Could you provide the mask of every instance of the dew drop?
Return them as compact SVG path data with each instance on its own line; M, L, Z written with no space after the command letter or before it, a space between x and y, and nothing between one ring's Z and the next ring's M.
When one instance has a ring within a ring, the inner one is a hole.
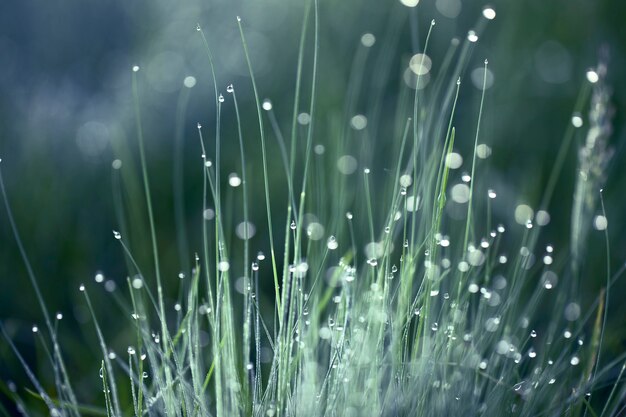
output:
M579 112L575 112L572 116L571 118L571 122L572 124L575 128L579 128L583 126L584 122L582 117L580 113Z
M32 330L33 333L37 333L38 331L38 327L39 326L33 325L31 330Z
M83 292L85 291L85 287L82 283L79 287L79 291Z
M335 237L334 236L330 236L328 239L327 244L328 249L333 250L337 249L338 247L338 242L337 242Z
M478 41L478 36L474 30L470 30L469 32L468 30L467 38L470 42L474 43Z
M144 371L142 375L143 380L144 379L147 379L148 377L148 373Z
M120 240L121 238L121 234L117 231L113 230L113 234L115 239Z
M56 319L58 320L62 320L63 318L63 314L61 312L57 312L59 313L56 313Z
M201 31L202 30L200 25L199 22L196 26L196 30L199 31Z
M138 65L134 65L132 68L133 73L134 72L138 72L140 68Z
M593 84L597 83L599 81L599 77L598 73L594 70L593 69L589 69L586 73L586 77L589 82Z
M234 92L234 88L232 84L230 84L226 87L226 91L229 93L233 93Z
M218 99L219 103L223 103L225 100L222 94L219 94Z
M496 15L496 14L495 10L491 7L490 6L486 6L483 10L482 13L485 18L489 20L491 20L495 19Z
M262 104L262 108L266 111L269 111L273 109L273 105L271 101L272 100L266 99L265 98Z

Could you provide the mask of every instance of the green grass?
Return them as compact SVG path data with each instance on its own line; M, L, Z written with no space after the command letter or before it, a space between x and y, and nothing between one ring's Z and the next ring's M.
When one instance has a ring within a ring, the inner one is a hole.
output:
M383 122L369 116L366 129L351 123L360 94L369 86L363 77L351 78L344 113L318 106L318 73L321 24L316 0L305 8L299 46L289 144L285 144L273 109L264 110L246 40L246 23L236 19L252 85L229 86L220 94L222 83L214 68L209 37L197 26L207 54L215 97L215 135L205 139L206 129L198 124L203 182L203 212L214 206L215 219L202 221L203 248L181 282L181 294L173 312L164 295L148 164L145 154L141 114L140 68L132 74L139 156L154 273L143 273L126 242L126 228L115 234L129 267L129 299L120 302L134 333L126 352L113 353L102 331L89 295L91 285L81 286L101 352L100 373L102 392L100 404L83 405L75 394L58 339L59 320L52 320L14 221L0 172L0 184L8 218L40 305L46 327L37 333L47 355L56 387L48 393L2 326L3 333L36 390L5 389L5 394L25 408L25 396L41 399L50 415L287 416L427 416L439 415L600 416L620 415L626 388L622 380L626 355L608 359L601 356L611 287L624 271L611 272L606 228L606 281L594 304L582 311L577 298L586 238L599 205L607 218L600 192L609 155L606 146L610 129L609 104L601 65L597 83L584 83L574 112L582 111L591 96L589 131L580 159L573 213L571 249L539 246L543 222L529 217L499 226L491 208L500 201L490 190L489 160L479 156L483 110L491 105L486 95L487 59L473 133L455 129L460 88L472 51L472 40L454 41L427 89L413 89L404 84L398 88L395 121ZM241 170L241 188L226 188L221 169L222 113L234 111ZM243 227L243 246L234 240L233 220L241 217L249 225L252 209L266 214L270 258L251 257L250 228ZM249 152L252 128L243 125L236 92L253 88L261 157ZM547 211L557 179L562 173L563 163L577 130L570 125L539 208ZM464 179L451 161L459 142L473 139L469 179ZM352 73L361 73L371 44L359 44ZM268 154L267 120L283 151L281 157ZM126 223L122 192L117 189L115 202L121 226ZM386 149L363 133L370 131L385 135ZM425 54L437 28L432 21L422 49ZM252 177L262 177L263 193L249 187ZM137 180L117 178L119 187L137 187ZM271 197L279 188L287 189L285 202ZM236 276L243 277L243 294L234 292ZM286 177L280 183L271 181L272 173L285 171ZM488 19L481 17L474 31L480 36ZM271 297L265 297L264 278L272 281ZM305 57L311 56L310 78L305 78ZM283 231L283 241L273 234Z

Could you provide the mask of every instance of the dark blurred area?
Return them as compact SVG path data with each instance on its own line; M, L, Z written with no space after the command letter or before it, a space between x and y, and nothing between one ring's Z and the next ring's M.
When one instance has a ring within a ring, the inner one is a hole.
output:
M212 48L220 92L234 83L242 111L245 141L249 142L250 170L260 170L256 108L235 18L242 17L261 96L270 98L283 132L289 131L303 3L284 0L192 1L59 1L0 1L0 166L15 219L51 314L64 313L60 332L72 374L90 379L98 373L99 352L82 295L77 290L80 283L90 285L96 311L113 344L123 346L121 310L93 280L99 271L125 295L127 271L124 255L111 232L121 227L115 213L114 196L120 171L139 174L130 68L138 64L139 91L164 280L170 301L178 297L178 274L201 248L202 178L196 123L201 122L209 138L215 126L213 87L207 56L196 26L199 22ZM456 147L469 161L483 76L476 72L488 57L493 82L486 95L482 141L492 147L490 179L502 197L501 206L493 209L500 218L510 218L517 203L538 205L588 69L596 65L601 46L609 49L608 79L615 111L611 144L616 152L609 169L605 193L613 271L625 263L626 243L621 217L626 207L626 153L623 148L626 93L626 40L623 31L626 3L607 0L491 1L497 13L477 42L461 90ZM342 111L356 49L364 33L371 32L377 38L364 72L365 85L378 82L385 93L380 118L393 119L393 105L408 59L422 48L427 27L433 17L437 22L429 48L435 72L452 37L464 38L477 22L484 4L476 1L422 0L416 8L408 8L399 1L345 0L338 2L320 1L320 53L318 95L319 114ZM43 327L42 315L16 246L4 206L0 211L0 318L31 363L46 363L30 332L34 322ZM550 208L551 220L545 239L566 254L576 171L576 150L585 139L582 128L569 153ZM182 118L182 172L189 255L180 260L174 206L177 105L189 94L187 111ZM594 230L590 234L583 284L583 305L588 305L604 284L604 234ZM152 268L143 195L139 193L127 211L132 251L149 276ZM224 104L222 174L225 189L229 172L240 172L233 104ZM252 220L258 231L250 243L254 251L269 252L260 175L251 179ZM276 222L280 231L285 217L286 186L281 164L272 162L271 181ZM24 381L24 374L4 340L0 339L0 379ZM623 352L626 336L618 318L606 342L608 351ZM612 318L626 317L626 308L619 301L626 287L621 279L612 290L615 297L608 311ZM387 79L373 79L382 54L389 57ZM392 53L377 48L379 40L396 36L398 41ZM368 107L368 88L364 89L356 108ZM270 135L269 154L280 155L275 139ZM385 124L369 140L383 141ZM79 395L88 400L95 395L78 385ZM112 169L112 161L121 159L122 170ZM182 82L192 76L196 84L189 88Z

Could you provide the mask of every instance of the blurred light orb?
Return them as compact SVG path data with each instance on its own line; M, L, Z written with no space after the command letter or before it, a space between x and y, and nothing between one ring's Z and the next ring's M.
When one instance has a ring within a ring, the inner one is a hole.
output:
M215 216L215 212L213 209L207 208L209 209L204 210L203 214L203 218L206 220L212 220Z
M316 144L318 145L315 145L314 150L315 154L319 155L323 155L325 153L325 149L324 145L320 144Z
M457 169L461 167L463 162L463 158L460 154L455 152L450 152L452 153L447 154L445 159L445 163L448 168L453 169Z
M364 248L364 253L368 259L379 259L383 257L385 253L385 242L371 242L366 244Z
M515 222L521 225L525 225L534 218L534 213L533 209L529 206L525 204L521 204L516 207L514 213Z
M297 122L302 125L307 125L310 123L311 119L310 115L308 113L304 112L302 113L300 113L297 117Z
M413 212L419 210L420 204L420 197L409 196L406 200L406 210L409 212Z
M238 175L237 173L231 173L228 178L228 182L231 187L238 187L242 184L242 180Z
M419 4L419 0L400 0L400 1L404 6L411 7L415 7Z
M469 252L467 258L470 265L475 266L479 266L483 264L486 258L483 252L479 249Z
M473 69L470 76L472 83L477 89L482 90L484 84L484 89L489 89L493 84L495 79L492 71L488 68L487 69L484 66Z
M536 214L535 219L536 224L539 226L544 226L548 225L551 219L550 215L547 211L543 210L539 210Z
M415 74L411 68L407 67L404 73L403 78L405 84L411 88L420 90L425 88L428 84L430 80L430 72L423 75L419 75Z
M337 166L340 172L345 175L349 175L355 172L357 168L357 159L350 155L344 155L339 158L337 162Z
M306 230L308 238L315 241L322 239L324 235L324 226L317 222L312 222L307 226L307 230Z
M476 149L476 153L477 157L481 159L485 159L487 158L491 155L492 151L490 147L488 145L484 144L479 144Z
M351 127L356 130L363 130L367 125L367 119L364 115L360 114L357 114L351 118L350 123Z
M554 288L557 284L558 282L558 278L557 274L552 271L548 270L547 270L542 274L541 279L541 283L544 288L549 290L550 289Z
M113 169L117 170L121 169L122 165L122 161L119 159L115 159L114 161L113 159L112 165L111 163Z
M405 174L401 176L399 180L400 185L404 187L409 187L412 183L412 178L410 175L406 174Z
M366 47L372 47L375 43L376 39L374 35L370 33L366 33L362 35L361 40L361 44Z
M453 201L457 203L462 204L469 202L470 193L470 189L465 183L460 183L453 186L451 190L451 196Z
M134 72L138 72L140 69L141 68L137 65L135 65L132 67L132 71Z
M424 75L428 73L431 69L432 65L432 61L430 57L421 53L419 53L412 56L409 62L409 67L414 74L419 75Z
M448 18L453 19L457 17L460 13L462 8L462 4L460 0L436 0L435 6L441 15Z
M601 231L606 229L608 225L608 221L606 217L602 215L596 215L593 221L593 224L595 229Z
M551 40L541 44L535 53L534 60L536 70L543 81L552 84L561 84L570 80L572 75L572 59L570 54L565 47L558 42Z
M192 76L187 76L186 78L185 76L183 83L185 87L190 88L194 87L196 84L196 78Z
M580 316L581 312L581 308L579 304L575 302L570 302L565 308L564 312L564 316L566 320L570 321L574 321L578 319Z
M496 13L494 9L490 6L485 6L485 7L482 12L483 15L486 19L491 20L495 19L496 15Z
M137 289L141 289L143 286L143 281L140 277L136 276L132 281L132 284L133 288Z
M255 234L256 232L256 228L254 224L250 222L245 222L245 221L238 224L235 231L238 238L244 240L252 238ZM246 235L247 232L247 237Z
M262 108L267 111L268 111L272 110L273 106L271 101L269 99L265 99L262 104Z

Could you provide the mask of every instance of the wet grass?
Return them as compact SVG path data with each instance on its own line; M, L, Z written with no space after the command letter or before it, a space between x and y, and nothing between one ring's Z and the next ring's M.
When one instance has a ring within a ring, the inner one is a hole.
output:
M129 267L128 299L120 302L135 335L125 352L114 353L104 336L88 294L90 285L81 285L101 351L102 403L85 407L75 394L56 332L60 317L52 320L24 248L0 177L6 212L44 316L45 328L36 331L46 349L56 388L48 393L2 326L2 331L50 415L289 416L426 416L438 415L601 416L620 415L626 390L622 380L624 356L609 359L601 357L611 286L624 271L610 272L607 226L593 217L599 206L607 219L601 193L610 121L603 66L596 68L596 82L585 81L573 112L578 115L591 100L587 140L580 155L580 171L573 210L571 248L539 246L542 229L549 221L548 206L576 127L566 126L562 148L536 214L529 206L519 206L508 222L496 222L492 208L500 201L487 174L490 150L481 137L483 110L491 105L486 97L488 61L484 62L483 81L473 132L458 132L455 127L461 83L475 42L494 13L488 8L466 40L454 40L428 88L399 87L394 125L381 123L376 114L377 102L359 116L353 108L368 81L353 76L342 115L330 114L317 106L320 26L316 1L311 2L304 13L296 75L291 131L286 144L270 102L261 99L248 49L245 22L237 20L251 84L225 87L214 69L210 40L199 24L197 29L204 45L214 86L215 131L197 123L203 182L203 211L215 213L202 221L203 249L181 276L181 294L173 309L166 302L160 272L159 250L142 126L138 66L132 72L143 196L147 209L154 273L144 273L126 242L126 232L113 232ZM583 309L577 298L586 236L593 222L606 233L607 260L604 285L594 304ZM242 176L227 186L221 168L223 112L234 111ZM249 153L250 126L243 126L235 91L253 89L261 156ZM251 246L251 209L265 212L269 258ZM458 140L473 140L470 172L459 171ZM363 71L364 58L375 44L373 36L363 37L352 68L355 75ZM267 154L267 121L282 150L280 156ZM424 68L429 39L436 29L434 20L427 31L418 68ZM115 200L121 226L126 222L120 190ZM6 393L23 408L23 390L9 389ZM284 184L270 182L271 170L285 171ZM377 154L377 134L386 137L388 151ZM243 225L236 234L231 213L242 213ZM263 299L264 278L272 281L272 297ZM249 186L251 177L262 177L262 192ZM304 61L311 56L310 76L305 78ZM283 186L285 202L271 196ZM421 86L421 70L409 84ZM243 246L232 240L238 234Z

